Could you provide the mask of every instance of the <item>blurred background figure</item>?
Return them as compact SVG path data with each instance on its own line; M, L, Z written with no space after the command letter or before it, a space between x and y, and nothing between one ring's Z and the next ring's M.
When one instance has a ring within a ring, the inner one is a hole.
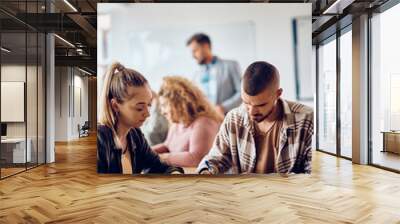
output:
M150 116L145 122L141 128L142 131L150 146L151 146L164 142L167 136L168 132L169 125L168 124L168 120L162 115L160 107L157 93L154 91L152 91L152 95L153 97L152 102L152 106L150 109Z
M237 61L223 59L213 55L209 36L203 33L196 33L187 42L187 46L189 46L192 52L194 58L200 66L194 77L195 82L200 86L203 92L209 100L211 102L216 105L216 111L223 116L232 109L240 105L241 101L240 92L240 80L241 78L239 65Z
M223 118L220 114L216 112L215 108L207 99L198 87L186 78L176 76L164 77L160 90L159 97L162 114L170 121L170 126L167 139L162 143L152 147L153 151L159 153L161 159L171 165L173 164L185 167L196 167L202 159L210 150Z

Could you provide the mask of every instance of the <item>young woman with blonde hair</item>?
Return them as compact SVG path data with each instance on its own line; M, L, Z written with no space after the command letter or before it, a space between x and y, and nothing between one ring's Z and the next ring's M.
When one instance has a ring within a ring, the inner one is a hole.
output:
M158 155L152 151L139 128L149 115L149 110L152 98L152 93L147 81L140 73L132 69L126 68L119 63L114 63L106 75L103 88L101 98L102 107L97 134L97 169L99 173L114 173L133 174L145 172L146 173L161 173L184 172L181 168L174 167L161 161Z
M160 90L159 95L161 110L171 124L166 140L162 143L152 147L153 151L159 153L161 158L169 164L184 167L196 167L203 157L207 154L211 147L220 125L223 119L216 111L211 103L207 99L200 89L190 81L185 78L177 76L164 77Z

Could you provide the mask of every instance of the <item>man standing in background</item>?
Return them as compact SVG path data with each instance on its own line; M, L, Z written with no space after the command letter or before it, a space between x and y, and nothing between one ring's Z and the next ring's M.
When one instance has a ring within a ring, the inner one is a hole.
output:
M216 105L217 112L224 116L228 112L232 109L240 105L241 102L240 89L241 74L238 62L231 60L225 60L213 55L211 48L211 42L209 37L205 34L201 33L196 33L187 41L187 45L191 48L193 56L200 66L200 70L195 73L194 80L196 83L211 102Z

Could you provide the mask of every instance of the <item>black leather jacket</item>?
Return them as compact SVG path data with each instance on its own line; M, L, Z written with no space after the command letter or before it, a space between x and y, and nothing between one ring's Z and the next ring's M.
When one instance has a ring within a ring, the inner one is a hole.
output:
M169 173L176 171L183 173L183 169L179 167L174 167L162 162L157 154L151 150L140 129L131 129L127 136L128 151L130 149L130 153L132 165L132 174L140 174L143 170L143 173ZM98 173L122 173L121 154L121 150L116 148L111 128L104 125L98 125L97 136L97 169Z

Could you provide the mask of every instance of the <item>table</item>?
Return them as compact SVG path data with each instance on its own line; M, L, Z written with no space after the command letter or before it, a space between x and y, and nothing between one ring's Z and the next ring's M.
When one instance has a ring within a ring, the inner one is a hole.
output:
M400 131L384 131L380 133L383 133L383 148L382 152L390 152L398 154L400 154Z
M199 174L196 172L197 168L198 167L183 167L185 174Z
M31 162L31 148L32 142L30 138L28 138L25 142L25 138L7 138L5 139L1 139L1 153L2 159L4 159L6 164L7 163L22 163ZM25 147L26 141L28 143L25 152Z

